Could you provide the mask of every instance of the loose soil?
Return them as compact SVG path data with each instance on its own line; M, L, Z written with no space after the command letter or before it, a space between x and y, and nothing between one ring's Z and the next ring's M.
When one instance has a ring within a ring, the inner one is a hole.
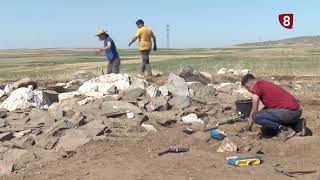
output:
M2 178L11 180L28 179L32 180L59 179L87 180L126 179L130 180L159 179L187 180L214 179L220 179L224 180L235 179L268 179L277 180L294 179L282 174L275 172L274 167L284 170L314 170L318 171L317 173L301 175L297 175L295 179L313 180L319 178L320 166L320 143L319 139L320 115L320 102L315 100L301 100L302 107L304 111L304 116L307 120L307 126L313 131L313 136L303 137L295 137L285 142L273 139L263 139L255 141L259 143L259 150L263 152L262 156L264 161L261 165L242 167L235 167L226 164L225 158L229 156L240 155L252 155L252 153L221 153L215 152L221 142L213 140L207 143L193 137L182 132L184 127L178 124L172 127L161 129L158 133L152 134L139 138L107 138L103 140L90 143L77 149L77 153L69 158L42 164L37 161L29 164L27 168L20 170L15 174ZM168 154L158 157L157 153L174 144L189 144L190 148L189 152L178 154ZM233 133L239 130L242 126L241 122L236 124L224 126L225 131ZM249 135L240 135L244 142L251 138L256 138ZM257 132L259 129L257 126L253 129Z

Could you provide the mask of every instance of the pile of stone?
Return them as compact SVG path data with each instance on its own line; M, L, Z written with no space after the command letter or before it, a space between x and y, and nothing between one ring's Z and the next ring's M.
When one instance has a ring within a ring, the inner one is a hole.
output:
M72 156L78 147L90 142L107 138L130 137L142 137L173 126L176 124L187 125L194 128L203 129L209 124L214 124L219 118L233 116L235 112L232 103L244 94L236 94L240 89L239 84L210 84L210 79L191 68L184 68L179 75L170 74L165 84L151 84L144 80L124 74L115 74L105 75L88 80L75 80L46 87L38 87L36 82L29 79L24 79L11 84L7 84L4 89L0 91L1 104L0 115L0 135L1 147L0 174L6 174L24 167L31 161L50 161Z

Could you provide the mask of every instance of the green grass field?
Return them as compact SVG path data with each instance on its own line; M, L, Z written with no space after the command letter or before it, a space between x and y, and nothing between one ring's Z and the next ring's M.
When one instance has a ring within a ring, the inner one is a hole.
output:
M151 58L152 65L155 70L162 72L175 72L182 66L191 66L201 71L205 71L209 73L216 73L221 67L236 69L241 69L246 68L251 69L254 74L263 75L295 75L300 76L305 75L312 76L316 76L320 75L320 47L316 46L298 44L300 45L264 46L255 46L251 47L237 46L226 48L202 49L161 49L157 52L153 52ZM0 50L0 79L17 79L25 77L44 79L48 78L55 79L71 78L76 72L87 72L99 74L101 67L106 67L106 61L104 55L96 55L93 49L19 49L15 50ZM121 59L122 59L121 71L131 73L138 71L140 64L140 58L137 50L120 50Z

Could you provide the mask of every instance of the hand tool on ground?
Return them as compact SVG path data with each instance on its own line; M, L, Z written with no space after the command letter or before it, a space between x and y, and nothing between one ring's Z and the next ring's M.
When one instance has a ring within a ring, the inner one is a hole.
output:
M168 149L159 153L158 152L158 156L161 156L168 153L175 153L188 152L189 150L189 148L188 147L184 147L170 146Z
M232 157L228 157L226 158L226 162L231 165L237 166L242 167L240 166L256 165L260 164L262 163L262 159L259 157L254 156L252 157L245 157L236 156Z
M204 130L204 132L209 131L215 129L217 129L220 125L229 124L242 121L241 117L244 115L240 115L242 116L235 116L228 118L218 121L215 125L207 127Z

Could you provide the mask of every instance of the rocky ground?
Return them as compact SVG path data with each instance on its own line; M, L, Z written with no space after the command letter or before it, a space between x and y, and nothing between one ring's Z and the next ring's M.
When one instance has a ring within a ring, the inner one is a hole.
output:
M315 78L293 77L262 77L278 84L297 96L304 110L303 115L307 121L308 136L296 136L284 142L277 139L262 137L259 126L255 126L252 132L239 133L244 123L238 118L234 103L237 100L250 98L250 94L239 85L240 76L249 70L236 71L225 70L217 76L203 74L185 67L179 75L171 74L159 75L146 80L124 74L102 76L91 79L77 79L66 82L35 82L28 78L15 82L3 84L0 91L0 142L1 157L0 172L2 179L104 179L265 179L317 179L319 175L320 161L320 144L318 139L320 123L320 105L319 97L320 81ZM246 156L257 155L263 159L263 163L255 166L238 167L227 165L224 158L235 155ZM227 137L221 142L210 137L208 130L214 128L225 131ZM159 152L167 150L170 146L189 149L187 152L166 154L158 157ZM284 173L289 171L316 171L309 174ZM229 124L223 124L224 120L230 120ZM217 127L217 123L223 123Z

